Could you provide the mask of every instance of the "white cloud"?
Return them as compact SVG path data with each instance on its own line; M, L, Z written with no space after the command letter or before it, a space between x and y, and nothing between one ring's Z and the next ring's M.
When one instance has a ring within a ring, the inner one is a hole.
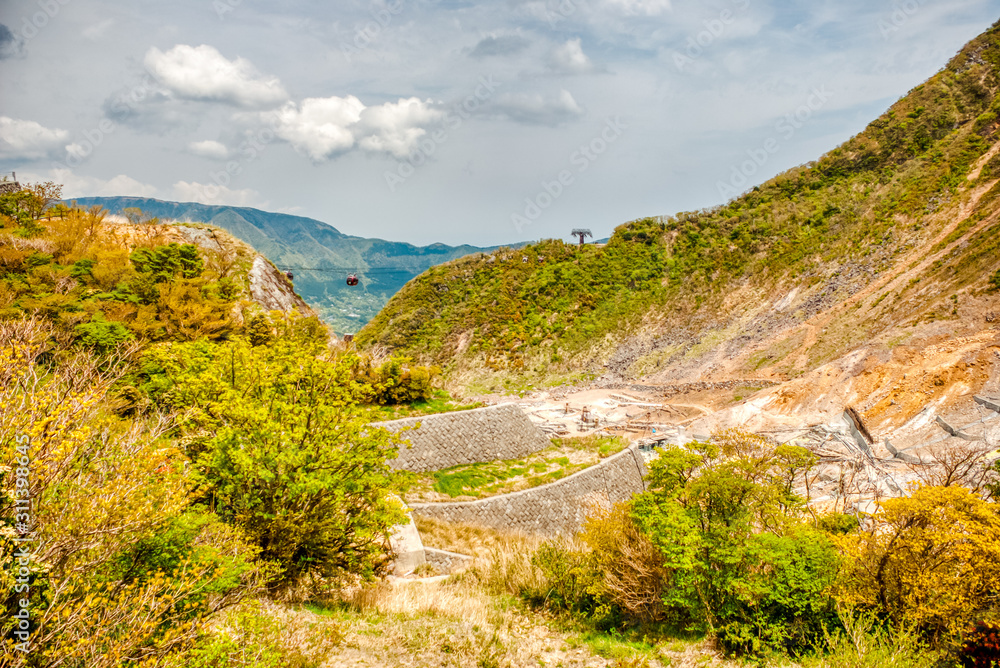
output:
M260 74L249 61L239 57L231 61L227 59L214 47L207 45L194 46L179 44L165 53L154 47L146 53L145 65L158 81L178 97L195 100L222 102L244 107L269 107L286 100L288 96L277 77Z
M277 136L288 142L298 151L318 162L349 150L355 145L355 138L351 127L359 121L365 106L358 98L351 96L343 98L334 96L327 98L307 98L299 104L288 103L275 114Z
M545 125L554 126L578 118L585 113L568 91L564 89L555 96L544 96L540 94L532 94L522 93L501 95L497 100L487 111L493 115L529 125Z
M224 160L229 156L229 149L223 144L215 140L205 140L201 141L188 143L188 150L192 153L199 156L213 159Z
M590 60L583 51L580 38L572 39L557 47L551 52L549 60L550 67L557 72L568 74L580 74L592 71L594 69Z
M81 197L104 196L125 196L152 197L157 194L157 188L149 184L143 183L124 174L120 174L110 179L104 179L93 177L78 175L66 168L49 169L48 176L41 176L27 175L26 181L52 181L63 185L63 198L70 199Z
M76 141L65 146L66 153L69 157L74 159L79 162L88 157L93 150L93 145L86 146Z
M35 121L16 119L5 116L0 116L0 156L9 159L38 159L46 156L61 148L69 135L66 130L46 128Z
M219 185L194 182L178 181L173 186L173 196L175 200L183 202L195 202L212 205L247 206L262 208L267 206L268 201L262 201L258 192L252 189L243 189L235 190Z
M643 16L655 16L671 10L671 0L604 0L604 4L608 7L621 13L630 16L640 15Z
M399 158L407 157L413 152L420 137L427 133L424 126L440 121L444 112L433 107L431 102L415 98L401 99L397 102L368 107L355 96L335 97L325 98L308 98L299 103L289 103L276 112L264 116L273 122L276 135L317 163L358 148L373 152L386 153Z
M415 149L418 141L426 132L423 126L439 121L443 116L443 112L432 107L430 101L425 102L414 97L365 109L361 114L362 132L367 135L359 139L359 144L364 148L371 151L388 153L398 158L407 158Z

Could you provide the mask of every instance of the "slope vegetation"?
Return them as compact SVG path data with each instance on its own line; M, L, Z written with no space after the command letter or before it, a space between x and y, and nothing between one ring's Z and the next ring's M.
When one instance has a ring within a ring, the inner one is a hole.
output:
M858 135L816 161L791 170L716 208L620 225L606 245L579 249L551 240L518 251L500 250L485 258L464 258L430 270L399 292L357 338L363 345L381 344L445 366L453 382L484 389L562 379L603 370L612 381L645 378L647 382L758 377L782 381L798 377L866 344L888 350L901 344L974 334L990 327L990 311L1000 312L993 282L1000 267L998 122L1000 79L1000 30L996 25L962 49L943 70L900 100Z
M99 205L115 215L123 215L128 210L136 210L164 221L202 222L224 229L272 260L281 269L290 269L294 275L296 289L336 332L354 332L375 315L392 295L407 282L433 265L487 249L466 245L456 247L438 244L420 247L405 243L347 235L328 224L311 218L263 211L246 207L216 206L132 197L89 197L75 200L80 207ZM343 280L350 271L359 276L360 285L349 289Z
M0 319L32 316L49 320L64 339L106 351L130 341L221 339L241 330L251 315L274 310L315 316L284 275L249 246L220 229L207 226L131 225L105 220L102 211L77 209L51 212L29 232L23 227L0 228Z

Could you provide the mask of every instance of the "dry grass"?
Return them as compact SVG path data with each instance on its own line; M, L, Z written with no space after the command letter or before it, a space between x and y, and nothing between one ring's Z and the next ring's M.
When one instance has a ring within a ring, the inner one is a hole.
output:
M520 590L544 587L544 574L532 563L532 556L544 539L517 533L502 533L473 525L455 525L420 518L418 522L425 544L477 556L473 568L457 576L435 581L401 580L346 592L338 599L327 602L322 614L332 616L346 640L323 666L448 666L458 668L521 668L545 666L569 668L666 668L726 665L706 643L670 640L663 642L632 642L583 628L570 619L528 609L516 599Z
M221 617L215 626L217 637L228 638L224 653L201 654L223 658L231 665L269 665L291 668L389 667L508 668L695 668L706 666L728 666L707 643L676 640L627 639L598 632L569 618L532 610L520 603L515 595L522 587L542 587L545 579L530 559L543 539L519 534L504 534L471 525L447 527L435 522L431 528L445 547L477 554L476 566L460 575L434 580L393 580L366 587L355 586L315 605L295 609L264 602L249 604L245 612L237 611ZM198 668L223 664L194 661Z
M496 668L505 667L513 668L561 664L567 667L602 666L611 665L582 647L570 649L565 635L551 629L540 619L501 602L485 593L473 578L430 583L400 581L396 584L362 589L346 596L332 612L345 635L344 645L323 665L328 666L440 666Z
M630 643L560 629L556 620L523 609L503 597L490 595L475 576L432 582L405 581L354 591L322 613L335 617L338 628L344 635L344 643L324 662L323 667L360 666L445 666L457 668L522 668L546 666L569 668L685 668L728 665L703 643L670 642L637 649ZM508 555L507 568L521 561Z
M503 532L473 524L453 523L427 517L414 516L415 523L425 546L483 558L487 557L493 550L513 543L521 545L532 553L544 539L517 532Z

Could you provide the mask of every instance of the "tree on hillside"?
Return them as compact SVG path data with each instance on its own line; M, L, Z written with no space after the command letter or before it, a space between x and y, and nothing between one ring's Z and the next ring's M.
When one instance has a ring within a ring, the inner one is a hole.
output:
M838 596L844 603L884 615L897 625L915 628L934 641L955 640L968 627L995 608L1000 587L1000 516L996 506L979 498L963 486L919 487L911 496L886 500L864 533L839 539L847 559L838 584Z
M29 184L24 188L33 195L27 201L28 213L33 220L39 220L47 208L62 198L62 185L50 181L40 183Z
M317 342L280 338L269 345L254 345L241 338L217 346L201 342L153 347L144 361L147 390L160 402L187 411L182 427L186 447L200 477L203 503L246 533L261 549L261 557L278 565L280 572L272 586L281 589L349 574L372 577L387 566L387 535L404 517L400 504L389 495L400 490L407 477L386 465L396 452L401 437L368 425L368 419L357 407L356 398L365 392L353 379L358 362L357 357L328 357Z
M632 517L662 554L666 581L662 588L664 606L676 623L714 632L725 649L740 653L758 653L776 648L797 651L810 647L836 618L828 590L836 573L837 557L833 544L822 532L813 528L804 513L804 500L792 491L792 480L816 461L804 448L776 445L762 437L730 430L716 436L713 442L665 448L659 458L650 464L649 490L634 501Z
M128 207L121 211L130 224L138 226L151 226L160 223L158 218L146 213L137 207Z
M0 320L0 598L7 613L0 622L0 665L37 667L76 666L111 668L152 660L190 644L213 614L259 591L267 568L256 560L257 550L235 529L220 522L212 513L191 507L191 481L181 452L169 442L170 416L152 413L130 421L115 416L115 391L127 354L104 359L53 345L54 328L36 319ZM30 624L29 653L16 649L15 612L24 607L26 600Z

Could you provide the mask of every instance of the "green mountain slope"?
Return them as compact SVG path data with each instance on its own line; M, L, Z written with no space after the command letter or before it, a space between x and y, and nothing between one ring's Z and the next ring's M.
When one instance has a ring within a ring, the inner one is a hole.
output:
M345 235L330 225L310 218L270 212L244 207L215 206L131 197L91 197L74 200L81 206L101 205L113 214L121 214L127 208L133 207L165 221L170 220L208 223L225 229L273 261L280 268L293 270L296 291L338 332L354 332L378 312L390 297L412 278L434 265L469 254L490 250L468 245L452 246L437 244L421 247L405 243ZM360 285L350 289L344 280L349 272L357 272Z
M719 207L621 225L606 245L581 249L550 240L515 252L501 251L486 258L466 258L432 269L400 291L357 337L362 344L382 344L449 367L453 378L486 380L485 386L558 378L606 367L612 377L656 379L739 376L795 377L867 341L900 336L901 328L949 320L952 333L963 323L959 300L988 310L997 300L986 286L1000 265L998 124L1000 79L1000 32L996 26L968 44L942 71L904 97L858 135L813 163L790 170Z

